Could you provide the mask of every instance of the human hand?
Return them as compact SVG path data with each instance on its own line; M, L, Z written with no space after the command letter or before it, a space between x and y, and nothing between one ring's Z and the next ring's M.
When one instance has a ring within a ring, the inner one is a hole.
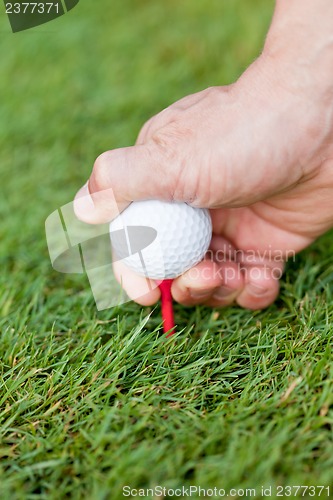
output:
M215 306L223 306L235 302L244 307L255 309L267 306L276 298L284 260L291 257L332 226L333 216L333 151L332 88L324 79L317 85L318 73L314 72L314 78L304 79L304 74L309 76L312 72L294 64L293 54L275 52L273 43L267 45L263 53L235 84L225 87L215 87L182 99L151 119L142 129L135 146L103 153L96 161L88 185L78 193L75 206L78 217L90 223L104 222L115 215L102 193L111 187L121 210L132 201L150 198L183 201L195 206L210 208L213 222L213 236L209 258L174 281L172 291L175 300L186 305L202 303ZM147 306L159 300L159 288L146 293L146 281L118 263L115 271L130 297L142 295L137 301ZM87 209L83 196L90 194L94 204Z

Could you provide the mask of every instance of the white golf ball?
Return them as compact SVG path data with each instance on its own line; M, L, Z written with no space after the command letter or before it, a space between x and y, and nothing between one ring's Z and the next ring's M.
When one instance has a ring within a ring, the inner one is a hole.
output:
M209 211L205 209L194 208L185 203L173 202L166 202L155 200L134 202L115 219L110 223L110 237L116 260L120 260L127 266L138 274L154 279L172 279L179 276L202 260L210 244L212 233L212 225Z

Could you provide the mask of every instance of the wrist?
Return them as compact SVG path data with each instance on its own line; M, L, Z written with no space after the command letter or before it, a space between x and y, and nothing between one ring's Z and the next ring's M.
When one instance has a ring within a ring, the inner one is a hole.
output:
M262 54L263 59L273 60L275 66L282 69L284 76L284 84L288 85L291 91L308 94L314 91L321 99L325 94L332 100L333 84L333 0L277 0L275 11Z

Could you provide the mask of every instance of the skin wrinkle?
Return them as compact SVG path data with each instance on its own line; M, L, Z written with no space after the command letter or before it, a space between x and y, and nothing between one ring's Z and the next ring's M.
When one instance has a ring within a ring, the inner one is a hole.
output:
M244 252L251 249L260 253L270 244L273 253L297 251L301 250L333 225L333 161L333 57L332 34L333 2L329 0L278 0L272 23L262 53L232 85L213 87L181 99L148 121L139 134L137 143L142 145L130 148L126 159L126 148L114 156L105 157L110 171L110 179L115 178L117 200L123 209L129 201L150 198L173 199L211 208L215 241L229 242ZM235 290L233 298L217 301L213 297L224 283L211 282L211 297L204 303L214 305L229 305L233 299L240 305L251 309L267 307L277 296L279 285L275 275L263 275L264 267L258 261L258 277L252 278L244 273L229 284ZM173 297L181 303L191 304L191 290L207 289L209 282L191 279L188 272L174 280L172 288ZM121 160L121 154L131 176L130 184L117 162ZM235 263L223 263L220 270L225 275L234 269ZM157 297L149 294L144 298L144 303L154 303ZM102 171L98 183L109 181ZM254 289L266 289L265 293L259 296ZM130 287L131 277L130 272L126 277ZM205 269L214 263L205 261ZM273 262L265 262L265 266L272 266ZM138 288L140 283L132 277Z
M249 208L253 211L253 213L273 229L278 229L284 233L285 233L286 237L286 239L288 239L288 235L295 235L295 231L290 231L286 230L283 226L283 223L279 224L280 223L276 222L275 221L274 226L271 222L268 217L265 217L265 213L263 212L260 213L257 211L255 206ZM313 240L307 237L305 242L304 240L304 247L312 242ZM303 234L299 233L299 235L302 239L306 237ZM280 209L279 207L280 212L286 211L288 210L282 208ZM269 205L269 202L265 201L265 205ZM274 209L276 210L275 206Z
M208 208L212 206L211 199L211 194L213 191L211 188L212 177L213 176L209 175L210 169L209 165L210 161L208 154L205 156L205 160L207 167L204 167L200 170L199 175L194 175L195 181L191 186L191 193L190 197L186 191L187 196L182 195L184 196L180 199L187 199L187 202L194 207L203 208ZM185 186L187 185L187 180L191 174L191 172L186 172L194 159L192 154L192 159L188 162L184 162L184 168L182 169L182 173L183 181L180 183Z

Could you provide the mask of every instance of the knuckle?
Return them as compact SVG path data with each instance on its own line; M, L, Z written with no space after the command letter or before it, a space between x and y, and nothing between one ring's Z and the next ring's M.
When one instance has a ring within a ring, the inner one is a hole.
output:
M158 134L158 131L167 126L174 121L177 120L178 115L180 114L178 110L175 110L173 106L169 106L157 114L151 117L142 127L138 135L137 143L142 143L146 142L150 139L156 134Z
M169 160L174 160L180 158L183 152L193 135L193 131L182 123L177 121L173 121L162 128L153 132L150 139L158 151L162 154Z
M163 198L171 200L174 198L175 183L178 173L178 157L177 150L171 146L171 142L168 137L163 134L155 133L154 137L150 137L149 141L144 146L143 152L146 159L147 168L153 169L153 178L158 181L159 189L162 189L163 194Z
M220 97L222 93L222 88L217 86L211 86L206 89L206 97L211 100L211 99L215 100L215 99Z
M149 136L149 132L151 128L154 124L156 118L154 117L152 117L143 125L138 135L138 137L136 143L139 144L146 142Z
M196 149L195 140L195 133L193 129L179 122L174 122L153 134L151 138L151 148L152 153L156 159L161 176L172 180L172 187L170 195L171 199L178 201L184 201L190 203L194 206L205 206L206 188L200 184L200 169L195 167L197 164L196 156L194 152Z
M221 106L228 102L234 102L233 91L233 86L213 86L208 88L204 92L204 101L206 106L210 106L214 108L217 106Z
M178 164L181 153L181 148L179 147L181 142L181 137L172 125L169 125L161 130L152 133L150 138L151 146L157 159L164 160L159 162L160 165L169 168L177 164Z

